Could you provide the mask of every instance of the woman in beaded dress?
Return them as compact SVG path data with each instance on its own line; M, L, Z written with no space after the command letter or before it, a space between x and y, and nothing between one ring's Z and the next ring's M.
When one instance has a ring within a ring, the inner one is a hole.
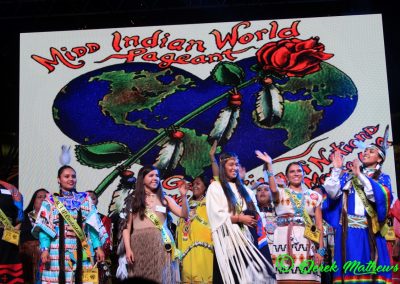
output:
M275 265L277 268L277 277L278 283L297 283L304 280L308 283L320 283L320 273L302 273L299 267L302 261L312 259L315 265L320 265L323 260L323 256L326 251L323 245L323 229L321 205L322 197L319 193L313 191L307 188L303 182L304 173L301 164L297 162L293 162L288 165L285 172L289 184L283 188L276 186L272 165L272 158L265 152L256 151L256 156L265 162L266 166L267 174L275 205L275 209L277 216L277 227L274 234L273 250L271 251L272 257L275 261ZM319 229L320 233L318 244L304 237L306 213L315 225L314 229ZM293 266L291 269L280 269L280 259L280 255L289 256L291 259L288 267Z
M182 252L181 269L181 277L182 283L212 283L213 269L213 246L211 232L206 210L206 201L205 196L206 190L209 185L209 181L207 177L203 176L197 176L192 183L192 187L193 195L189 202L189 217L186 219L180 218L177 230L177 237L178 249Z
M102 249L102 245L107 237L106 231L98 216L96 207L94 206L90 197L86 192L77 192L75 188L77 180L75 171L72 167L65 165L60 168L58 172L58 182L60 186L60 190L59 194L47 195L43 202L34 226L32 232L40 241L42 268L42 282L47 284L82 283L82 276L84 269L91 269L96 261L104 261L104 253ZM66 221L65 216L71 217L84 233L84 238L88 245L81 241L70 224L71 221ZM61 207L56 207L59 203Z

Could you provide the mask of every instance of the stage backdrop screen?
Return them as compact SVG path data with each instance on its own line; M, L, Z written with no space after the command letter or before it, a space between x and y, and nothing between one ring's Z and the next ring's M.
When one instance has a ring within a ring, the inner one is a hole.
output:
M245 183L250 186L263 178L262 161L256 158L255 150L265 151L273 158L276 177L282 177L287 164L292 161L300 161L305 171L305 184L310 187L323 183L333 166L328 156L338 149L345 158L346 167L354 159L361 157L365 144L382 142L386 126L390 124L390 117L382 22L381 14L316 18L272 19L218 23L28 33L20 34L20 139L19 184L27 205L34 191L42 187L54 193L58 191L57 170L63 164L70 164L77 171L78 191L95 190L99 197L99 211L105 214L117 212L141 166L145 164L155 164L163 171L163 189L179 201L177 182L181 179L191 180L202 173L211 176L209 153L212 142L218 141L217 155L226 151L235 152L246 169ZM382 169L391 176L394 194L396 190L393 150L390 146ZM392 136L389 127L389 143Z

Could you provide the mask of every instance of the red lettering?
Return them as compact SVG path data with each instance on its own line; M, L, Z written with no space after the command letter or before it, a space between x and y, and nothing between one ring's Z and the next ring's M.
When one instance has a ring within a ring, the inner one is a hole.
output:
M64 55L71 61L73 61L77 58L70 53L72 52L67 51L66 51Z
M263 40L263 35L268 33L270 31L267 29L261 29L263 30L259 30L255 32L255 33L257 40L258 41Z
M193 64L197 65L198 64L202 64L207 63L206 56L204 55L200 55L198 56L197 56L190 60L190 63Z
M348 143L351 147L356 148L357 148L357 144L356 146L355 141L354 139L351 139Z
M362 129L363 131L359 133L354 136L357 140L361 141L365 141L367 139L371 139L373 134L375 134L379 129L379 125L375 126L369 126L365 127Z
M202 40L194 40L192 39L188 41L188 45L185 49L185 52L187 52L193 49L193 46L196 45L196 50L200 52L203 52L207 49L204 46L204 41Z
M117 31L112 34L113 36L112 45L113 49L117 52L121 51L122 48L119 45L119 44L121 40L121 34Z
M347 151L348 151L349 154L353 152L354 148L349 145L346 145L342 148Z
M191 55L189 54L185 54L178 56L176 59L176 63L182 64L186 64L190 63L188 61L191 57Z
M377 137L375 140L375 144L380 145L380 147L383 143L383 139L384 141L383 137Z
M339 151L340 153L340 154L344 155L348 155L349 153L345 151L344 151L341 149L339 148L341 147L345 144L344 142L340 142L339 146L338 147L334 141L331 145L330 143L330 147L332 148L332 152Z
M163 180L162 183L162 187L167 190L173 190L178 188L179 184L179 182L183 180L184 178L184 176L180 175L176 175L169 177Z
M371 139L372 137L368 134L364 132L361 132L359 133L354 136L356 140L363 141L368 140L366 139Z
M66 66L72 69L76 69L80 68L85 65L85 61L81 60L80 60L75 64L72 63L67 60L60 51L53 47L50 48L51 59L47 59L38 55L32 55L31 58L49 70L49 73L53 72L55 68L54 65L58 65L59 63L60 62Z
M161 39L159 47L161 48L165 47L167 40L168 42L168 38L170 35L169 33L165 33L164 37Z
M175 54L173 53L168 53L160 57L160 61L161 61L158 66L161 68L166 68L170 66L174 61L175 57Z
M75 53L78 58L82 57L83 56L87 53L87 51L86 47L73 47L71 51Z
M302 168L305 174L307 175L312 171L310 167L309 168L308 164L304 163L302 163Z
M229 60L234 61L237 57L232 56L232 52L233 53L235 52L231 49L228 49L222 52L222 54Z
M100 49L100 45L96 43L87 43L86 45L88 49L89 54L90 53L93 53L99 50Z
M253 40L254 39L254 35L250 33L246 33L248 34L245 34L240 37L239 38L239 43L243 44L247 44Z
M167 48L170 50L174 50L181 51L183 49L183 45L186 41L183 39L176 39L172 41L168 44Z
M126 36L123 38L124 42L124 47L126 48L130 46L134 46L135 47L139 45L139 40L140 40L139 36L134 36L130 37ZM131 43L132 41L132 45Z
M209 63L218 62L223 60L223 56L219 53L213 53L215 54L211 54L207 55L207 59Z
M149 52L142 56L142 59L146 61L152 61L154 62L158 60L157 55L157 53L155 52Z
M277 34L278 24L276 21L272 21L270 24L271 26L271 30L269 35L269 39L271 39L275 38Z
M158 40L159 36L162 32L162 30L156 30L151 37L144 38L141 42L141 45L146 48L153 48L157 46L158 44Z
M320 158L311 157L307 160L310 162L316 166L317 166L320 171L324 170L323 169L323 166L321 164L325 165L329 165L331 162L330 160L326 158L323 154L323 152L326 152L326 149L322 148L318 151Z
M240 26L245 26L243 27L247 28L251 25L249 21L245 21L237 24L232 28L231 33L228 32L225 37L226 38L222 38L221 32L215 29L209 33L213 34L215 38L215 42L218 49L222 49L228 42L231 47L234 47L236 44L238 40L238 30Z
M262 183L266 182L265 181L264 177L259 177L261 178L257 179L258 182ZM253 184L253 183L252 182L252 184Z
M312 187L320 184L320 180L319 175L315 172L313 173L311 178L305 177L304 178L304 183L308 186L306 187L312 188Z
M285 38L296 37L300 34L297 29L298 25L301 22L299 21L294 21L291 26L290 28L284 28L278 32L278 37L283 39Z
M371 135L375 134L379 129L379 124L376 126L368 126L363 128L363 132L364 131Z

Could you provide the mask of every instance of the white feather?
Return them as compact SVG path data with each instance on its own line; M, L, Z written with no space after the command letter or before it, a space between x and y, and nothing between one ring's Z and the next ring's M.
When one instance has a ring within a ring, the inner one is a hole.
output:
M61 148L61 153L59 159L59 161L62 166L67 165L71 162L71 158L70 149L71 147L66 145L62 145Z

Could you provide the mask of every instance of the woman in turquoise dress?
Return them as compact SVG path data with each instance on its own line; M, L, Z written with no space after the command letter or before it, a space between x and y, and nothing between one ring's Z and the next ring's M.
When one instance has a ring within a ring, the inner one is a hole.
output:
M86 192L77 192L75 188L77 180L75 170L71 167L66 165L60 168L58 172L58 182L60 186L60 190L59 194L47 195L42 205L32 232L35 236L39 238L40 243L42 267L42 283L82 283L83 274L93 267L95 260L100 261L104 261L104 253L102 249L102 245L105 241L107 237L107 233L98 216L96 207L94 206L90 197Z

